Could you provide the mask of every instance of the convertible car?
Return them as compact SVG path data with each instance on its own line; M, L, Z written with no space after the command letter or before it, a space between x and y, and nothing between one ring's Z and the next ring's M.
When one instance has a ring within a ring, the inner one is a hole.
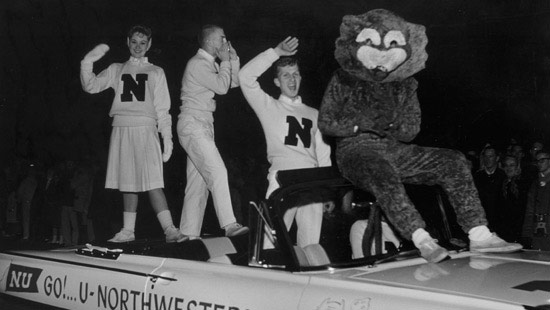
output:
M374 200L366 193L361 193L329 167L280 172L278 177L281 187L267 200L250 204L249 223L250 233L231 238L211 236L168 245L162 240L138 240L125 244L106 243L41 251L5 251L0 254L0 293L56 308L75 309L112 309L252 310L289 309L313 310L472 309L550 309L550 253L526 250L509 254L478 254L470 252L457 241L441 240L449 235L448 225L439 242L452 249L451 259L435 264L427 263L414 248L396 238L386 237L391 226L386 223ZM285 210L309 202L328 202L320 243L301 248L295 245L295 228L287 230L281 217ZM359 240L353 237L358 222L363 224Z

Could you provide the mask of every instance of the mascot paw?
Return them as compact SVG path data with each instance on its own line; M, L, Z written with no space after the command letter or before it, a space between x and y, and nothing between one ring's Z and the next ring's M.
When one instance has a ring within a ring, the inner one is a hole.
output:
M104 44L100 44L95 47L91 51L87 53L82 62L93 63L102 58L109 50L110 49L108 45Z

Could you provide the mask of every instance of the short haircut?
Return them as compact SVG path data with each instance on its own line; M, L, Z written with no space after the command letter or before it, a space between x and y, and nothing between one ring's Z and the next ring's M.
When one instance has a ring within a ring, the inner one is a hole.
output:
M215 31L219 29L224 29L219 26L214 24L207 24L202 27L201 30L198 35L197 39L200 46L201 47L203 47L207 40L210 35Z
M539 144L541 148L544 148L545 147L543 142L540 140L535 140L531 145L531 149L534 149L535 145L535 144Z
M523 145L519 144L512 144L511 147L512 151L514 148L518 148L518 147L523 151L524 148Z
M481 156L483 156L487 150L493 150L496 156L497 156L498 158L499 154L497 150L494 146L490 144L486 144L483 148L480 153Z
M295 66L295 65L299 67L298 61L295 57L281 57L273 63L273 70L274 78L278 78L279 68L281 68L287 66Z
M135 25L129 30L127 36L130 40L135 33L140 33L145 35L150 40L152 37L152 31L149 27L141 25Z

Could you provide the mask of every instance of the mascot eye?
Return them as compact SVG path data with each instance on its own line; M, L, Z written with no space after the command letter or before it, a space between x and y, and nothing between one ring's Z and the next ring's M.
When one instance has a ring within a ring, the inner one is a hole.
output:
M380 45L381 41L381 39L380 35L375 29L369 28L365 28L358 34L356 38L356 42L360 43L365 42L375 45Z
M398 46L402 46L406 45L406 41L404 36L402 32L393 30L388 32L384 38L384 44L386 48L388 48Z

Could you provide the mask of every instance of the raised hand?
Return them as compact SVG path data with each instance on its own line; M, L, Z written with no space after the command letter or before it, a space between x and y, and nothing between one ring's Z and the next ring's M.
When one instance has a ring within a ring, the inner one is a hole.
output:
M221 47L217 50L217 57L222 61L229 61L230 59L230 45L228 42L224 42Z
M293 37L289 36L281 42L275 48L275 52L280 56L289 56L293 55L297 53L297 49L299 44L299 40L295 37Z
M230 42L228 42L229 50L230 59L232 60L236 60L238 57L236 50L234 49Z
M82 61L82 62L87 63L93 63L100 59L108 52L110 48L107 44L100 44L96 46L91 51L86 54Z

